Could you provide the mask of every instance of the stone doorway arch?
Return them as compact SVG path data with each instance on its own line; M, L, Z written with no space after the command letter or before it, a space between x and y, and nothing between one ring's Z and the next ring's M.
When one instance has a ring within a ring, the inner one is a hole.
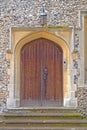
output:
M63 52L63 96L64 100L63 98L64 102L63 105L64 107L67 101L67 99L71 98L70 97L70 93L69 95L70 91L70 52L69 47L65 40L64 39L53 34L45 31L39 31L31 34L29 34L23 38L14 46L13 51L12 58L13 64L12 69L14 74L13 77L14 75L13 80L14 78L13 85L13 90L12 88L13 93L13 106L15 107L20 106L20 74L21 76L20 69L20 53L23 46L32 41L40 38L44 38L49 40L55 43L62 48ZM64 69L64 67L65 63L64 63L66 60L66 69ZM11 102L12 99L10 98L9 102ZM12 104L12 103L8 103L11 104ZM8 106L10 106L9 104Z

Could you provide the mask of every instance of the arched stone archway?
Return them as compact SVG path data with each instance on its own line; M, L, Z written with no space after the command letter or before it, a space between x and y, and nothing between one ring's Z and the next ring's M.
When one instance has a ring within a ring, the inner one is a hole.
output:
M62 48L63 52L63 96L64 100L63 98L64 102L63 105L64 107L66 103L68 98L69 100L70 96L69 94L70 90L70 52L69 47L65 40L60 37L57 36L51 33L44 31L38 31L40 32L36 32L28 35L23 38L14 46L13 51L14 51L12 59L13 59L13 63L14 79L14 86L13 91L14 89L13 93L14 97L13 95L15 107L18 106L20 106L20 86L21 88L20 81L20 74L21 76L20 69L20 54L22 47L28 43L29 43L34 40L41 38L44 38L51 41L55 43ZM64 69L64 61L66 61L66 69Z

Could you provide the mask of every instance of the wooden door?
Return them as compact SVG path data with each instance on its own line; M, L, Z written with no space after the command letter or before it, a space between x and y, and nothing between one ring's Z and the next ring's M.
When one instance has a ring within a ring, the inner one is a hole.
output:
M62 106L63 104L63 71L62 73L63 67L62 69L63 53L61 47L60 47L51 41L46 39L41 38L26 44L21 50L21 71L21 88L20 92L21 100L21 106L33 106L38 105L38 106L42 105L53 106Z

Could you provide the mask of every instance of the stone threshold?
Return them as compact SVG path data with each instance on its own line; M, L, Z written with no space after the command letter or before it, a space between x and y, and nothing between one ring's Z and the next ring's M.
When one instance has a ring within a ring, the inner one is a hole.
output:
M41 107L18 107L12 108L8 108L8 110L31 110L35 109L33 110L42 109L47 109L45 110L52 109L57 109L55 110L59 109L63 109L68 110L66 109L75 110L78 108L74 107L48 107L50 106L45 107L39 106Z

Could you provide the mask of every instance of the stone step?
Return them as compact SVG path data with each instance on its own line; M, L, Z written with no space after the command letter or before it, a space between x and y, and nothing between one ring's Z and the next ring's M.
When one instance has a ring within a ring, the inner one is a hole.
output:
M73 123L81 124L82 123L87 124L87 120L69 120L65 119L67 120L43 120L45 121L41 120L4 120L3 123L5 123L9 124L10 123L14 124L17 123L15 124L24 123L24 124L27 123L25 124L30 123L36 123L40 124L38 123L46 124L44 123L48 124L47 123L51 124L62 123L71 123L75 124ZM1 121L0 121L1 124L3 122Z
M83 127L84 128L78 127L69 127L71 128L67 127L62 128L64 127L55 127L57 128L53 127L43 127L45 128L41 127L25 127L27 128L23 127L18 127L12 128L14 127L7 127L9 128L5 127L0 127L0 130L87 130L87 128Z
M24 109L26 108L21 108L19 109L10 109L6 112L4 112L1 114L0 115L0 128L11 128L15 130L15 128L24 128L24 130L30 129L31 127L31 130L35 129L36 130L40 130L42 129L45 130L45 128L49 128L48 129L51 128L50 130L55 130L55 129L60 127L63 128L67 127L69 128L74 127L78 128L76 127L82 127L80 128L84 127L82 126L87 127L87 119L85 119L83 120L79 113L78 113L76 109L67 108L69 109L63 108L34 108L36 109L32 108L30 108ZM40 127L41 129L39 129Z
M4 119L9 120L7 119L12 119L16 120L21 118L22 119L28 119L26 120L32 119L37 120L35 119L39 120L37 119L42 120L48 119L50 120L55 119L53 120L67 119L65 118L70 119L80 119L82 118L80 114L78 113L76 109L68 108L69 109L63 108L25 108L27 109L23 108L24 109L20 108L18 109L9 109L8 111L1 114L0 113L0 118L4 120Z
M19 114L15 113L3 113L2 115L1 113L0 119L4 119L2 120L7 119L5 120L12 119L16 120L19 119L28 119L26 120L32 119L36 119L43 120L47 119L52 120L52 119L57 120L64 119L68 118L66 119L72 119L70 120L75 119L73 120L78 119L82 119L81 115L78 113L17 113Z
M4 120L0 121L0 127L6 126L9 127L9 126L13 127L11 126L16 127L14 126L18 127L16 126L20 127L24 126L22 127L28 127L26 126L30 127L28 126L33 127L50 127L48 126L53 127L61 127L59 126L63 127L67 127L65 126L72 127L70 126L77 127L83 127L83 126L87 127L87 120L69 120L65 119L67 120L6 120L2 121Z
M30 108L24 107L18 107L20 108L8 109L8 113L33 113L31 112L35 113L33 112L37 113L35 112L42 113L73 113L77 112L77 109L73 108L57 107L30 107L32 108L28 107Z

